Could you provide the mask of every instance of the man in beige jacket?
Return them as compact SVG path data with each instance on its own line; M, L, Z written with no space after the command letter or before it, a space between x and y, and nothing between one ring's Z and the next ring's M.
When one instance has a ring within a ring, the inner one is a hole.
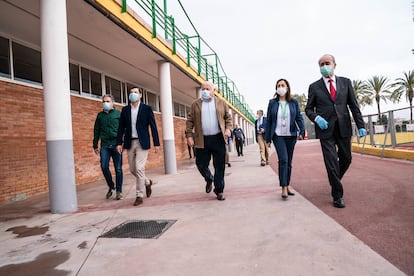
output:
M186 124L186 129L187 145L195 147L196 164L199 171L206 181L206 185L205 189L207 193L211 193L213 181L214 183L214 192L219 200L224 200L225 198L223 194L224 188L225 156L226 158L226 145L228 138L231 134L232 120L227 104L221 99L215 96L215 89L213 83L206 81L201 86L201 97L193 102L191 106L191 110L188 116ZM209 168L211 157L213 157L214 177Z

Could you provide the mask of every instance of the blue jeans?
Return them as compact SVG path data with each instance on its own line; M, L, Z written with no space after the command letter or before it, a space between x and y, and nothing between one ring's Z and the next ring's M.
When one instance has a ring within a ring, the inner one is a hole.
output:
M118 192L122 192L123 177L122 164L122 155L117 151L116 146L102 146L100 150L100 162L102 171L105 179L109 188L114 189ZM109 163L111 156L113 161L116 174L116 187L115 187L109 167Z
M290 185L290 181L292 169L292 161L294 149L297 140L297 136L281 136L273 135L273 142L277 152L278 158L278 170L280 186L284 187Z

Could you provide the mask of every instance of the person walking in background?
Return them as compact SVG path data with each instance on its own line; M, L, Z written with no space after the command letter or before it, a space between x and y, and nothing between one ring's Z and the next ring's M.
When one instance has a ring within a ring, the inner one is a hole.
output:
M351 140L352 132L350 110L357 127L359 136L363 137L367 134L364 126L364 122L354 93L352 83L348 78L335 76L334 72L336 65L334 56L327 54L320 58L318 64L323 78L316 81L309 86L308 95L308 99L305 111L310 120L315 123L315 130L317 138L319 138L330 185L331 185L331 194L333 198L333 206L339 208L345 208L345 203L343 197L343 186L341 180L351 163L352 158L351 151Z
M194 101L191 106L191 110L187 118L186 125L186 129L187 145L195 147L196 165L200 173L206 182L205 189L206 193L211 193L213 181L214 183L214 192L218 200L226 200L223 193L225 184L224 180L226 151L227 138L231 136L232 120L227 104L214 94L215 88L211 82L206 81L201 86L201 98ZM214 177L209 168L211 157L213 157ZM194 139L192 134L194 131Z
M117 149L119 153L122 153L123 148L127 150L128 160L130 171L136 178L136 199L133 205L136 206L143 203L143 190L145 186L146 196L150 197L152 193L152 180L148 179L145 174L145 167L150 147L150 139L149 128L151 128L151 132L155 149L157 153L160 145L157 127L154 114L151 107L141 102L142 94L137 87L130 90L129 98L130 104L122 108L117 136Z
M285 79L281 79L276 82L276 93L273 99L269 101L267 112L267 122L265 130L265 140L269 147L272 140L278 156L278 167L279 183L282 188L282 198L287 199L289 195L292 196L294 195L290 188L290 182L292 171L292 162L294 150L297 139L302 140L305 134L305 130L304 121L300 111L298 101L291 96L291 90L289 82Z
M265 142L264 137L266 122L266 117L263 116L263 110L258 110L257 113L257 118L255 121L255 125L256 141L259 145L260 153L260 158L261 160L260 165L263 166L268 165L269 157L269 149Z
M123 182L122 159L122 155L117 151L116 144L117 133L121 112L114 107L114 100L112 95L105 95L102 97L103 107L103 111L98 113L94 124L94 129L93 148L96 155L100 155L100 166L109 189L106 195L107 200L112 196L115 189L116 189L116 199L118 200L122 199L122 186ZM115 170L116 178L116 185L114 184L109 166L110 162L110 158L112 158ZM98 142L100 139L100 148L98 148Z
M245 136L243 130L237 125L239 124L235 124L235 128L234 128L232 133L236 143L236 148L238 156L243 156L243 145L245 140Z

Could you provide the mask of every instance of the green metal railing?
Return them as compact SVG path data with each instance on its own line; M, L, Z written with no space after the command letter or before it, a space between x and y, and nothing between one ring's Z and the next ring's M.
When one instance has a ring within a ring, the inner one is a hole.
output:
M185 34L175 25L175 21L173 17L167 15L167 0L163 0L163 9L153 0L133 0L136 4L144 13L151 24L152 32L152 38L162 37L166 40L171 42L173 55L179 54L185 58L187 67L193 67L197 72L198 76L203 76L205 80L210 81L216 85L219 93L236 109L253 123L254 119L253 113L238 90L234 82L228 77L224 71L218 56L214 51L198 33L194 28L195 34L191 35ZM127 12L127 0L122 0L122 12ZM214 59L214 65L209 64L207 57ZM140 11L133 10L138 13Z

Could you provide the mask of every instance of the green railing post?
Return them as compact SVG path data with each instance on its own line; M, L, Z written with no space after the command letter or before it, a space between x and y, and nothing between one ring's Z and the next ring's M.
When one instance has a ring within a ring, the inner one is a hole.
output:
M175 55L176 53L176 36L175 25L175 21L173 17L171 16L169 16L168 19L169 19L171 23L172 33L173 49L172 54Z
M155 0L152 0L151 3L151 8L152 24L152 38L156 38L157 34L156 36L156 16L155 9L156 5Z
M200 57L203 59L205 65L205 69L203 70L205 70L206 78L207 82L209 80L208 71L208 67L207 60L204 56Z
M218 80L219 76L218 78L219 75L218 64L219 60L218 62L218 57L216 53L215 55L215 59L216 73L217 75L216 77Z
M122 7L121 12L123 13L127 11L127 0L122 0Z
M186 41L186 45L187 61L187 66L190 67L191 63L190 51L189 42L189 36L184 34L184 37Z
M167 15L168 14L167 11L167 0L164 0L164 25L165 35L165 39L168 39L168 19L169 19Z
M201 74L201 59L200 61L201 57L201 39L199 35L198 37L198 42L197 55L198 71L198 76L202 75Z

